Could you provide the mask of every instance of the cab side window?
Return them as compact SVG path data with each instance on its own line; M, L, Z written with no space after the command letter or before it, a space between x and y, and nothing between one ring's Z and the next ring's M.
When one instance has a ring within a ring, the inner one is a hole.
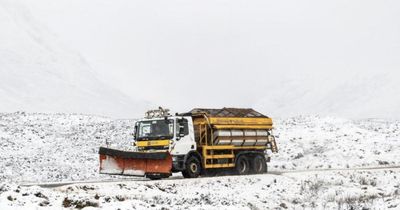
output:
M184 126L183 127L184 132L183 132L185 136L189 134L188 121L188 120L184 118L182 119L178 119L177 122L177 134L179 135L180 126Z

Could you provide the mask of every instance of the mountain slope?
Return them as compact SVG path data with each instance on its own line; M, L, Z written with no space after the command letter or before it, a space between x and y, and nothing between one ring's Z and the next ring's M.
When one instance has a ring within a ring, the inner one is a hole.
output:
M141 2L121 0L111 2L104 0L60 0L55 3L51 0L23 0L32 10L35 16L82 52L102 74L108 75L108 69L118 66L117 79L119 87L129 94L140 95L160 104L166 104L177 111L188 110L194 107L221 107L225 106L254 107L273 117L307 114L324 114L355 118L377 117L382 118L400 118L400 83L398 70L400 66L400 29L398 25L400 3L395 2L359 1L322 2L314 0L309 1L269 2L258 0L243 5L241 1L231 1L224 3L212 1L191 2L170 1ZM148 85L147 77L152 79L151 88L143 88L140 92L130 91L135 87ZM207 85L193 85L194 80L199 83L206 81ZM147 79L136 79L132 86L131 77Z
M135 98L141 97L180 112L196 107L253 107L273 117L284 117L302 114L316 114L340 116L347 118L400 118L400 84L399 80L400 32L397 22L392 20L399 19L398 4L370 1L325 3L317 1L303 2L293 1L289 4L274 2L255 1L243 7L239 1L233 1L228 4L221 4L211 1L198 3L173 1L168 4L162 1L150 2L115 1L111 3L105 0L94 1L64 0L55 1L49 0L0 0L4 3L11 2L12 8L22 14L12 20L30 37L29 42L37 48L54 52L49 36L37 35L38 31L43 32L14 2L19 2L31 10L34 16L86 57L105 81ZM73 57L74 53L68 53L69 57L65 59L65 53L58 53L57 58L68 60L69 64L55 66L87 65L78 57ZM31 47L23 47L20 51L2 52L15 60L16 56L24 53ZM194 80L198 82L205 81L211 85L193 85ZM15 33L11 31L0 35L8 35L14 40ZM48 64L52 58L43 61L35 56L34 60ZM64 79L70 68L62 69ZM12 49L8 41L3 40L7 49ZM354 15L354 8L358 8L358 15ZM20 23L29 23L29 28ZM69 78L68 85L75 80ZM198 75L210 75L203 78ZM137 91L137 87L146 87ZM35 55L40 53L28 52Z
M290 116L302 114L314 114L316 113L324 115L345 116L351 118L375 118L400 119L400 108L398 105L400 102L400 85L395 71L377 72L370 72L354 71L343 75L332 75L328 74L323 76L314 75L309 77L302 75L287 79L276 79L280 81L273 83L266 89L271 90L265 93L266 97L261 98L257 103L256 107L260 110L275 116Z
M144 111L146 103L133 101L116 90L99 81L89 65L79 54L70 50L59 42L56 37L35 21L26 8L17 1L0 0L0 26L3 30L0 34L0 95L1 101L0 110L10 112L20 110L35 112L73 112L106 115L117 117L136 117Z

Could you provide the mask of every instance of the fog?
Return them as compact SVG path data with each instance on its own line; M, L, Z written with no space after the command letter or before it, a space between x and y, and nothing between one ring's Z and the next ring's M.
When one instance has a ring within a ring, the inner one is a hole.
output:
M310 113L323 113L353 116L355 110L363 109L356 118L365 113L372 113L369 117L389 117L399 108L394 108L399 99L396 91L384 98L379 99L384 105L374 104L369 107L363 106L388 91L398 89L400 60L400 1L240 1L234 0L214 1L183 1L77 0L23 0L35 16L71 48L81 53L103 80L135 99L150 101L155 105L162 105L178 111L186 111L194 107L254 107L278 115ZM368 86L375 78L379 79L378 86L389 84L385 89L366 97L376 86ZM346 107L346 101L331 105L341 100L343 93L346 100L356 100L359 107ZM390 114L386 115L378 110L388 106ZM352 86L344 93L340 92L343 85ZM323 103L326 108L312 108ZM354 79L358 85L352 88Z

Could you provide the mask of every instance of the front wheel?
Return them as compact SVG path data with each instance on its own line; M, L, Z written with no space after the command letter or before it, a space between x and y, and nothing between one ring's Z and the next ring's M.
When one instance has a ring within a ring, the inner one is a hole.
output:
M168 178L171 174L148 174L147 173L146 178L149 178L151 180L159 180L164 178Z
M183 177L188 178L195 178L199 177L201 170L201 164L199 159L193 156L189 158L188 158L185 165L185 169L182 172Z

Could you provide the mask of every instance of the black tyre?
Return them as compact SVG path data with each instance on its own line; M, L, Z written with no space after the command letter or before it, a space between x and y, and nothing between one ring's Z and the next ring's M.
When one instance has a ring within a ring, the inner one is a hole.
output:
M238 157L236 161L236 165L235 167L237 174L241 175L248 174L250 170L250 165L248 160L246 156L242 155Z
M151 180L158 180L163 179L159 176L155 176L151 175L146 177L149 178Z
M261 155L258 155L254 157L251 162L251 169L252 173L259 174L267 172L267 166L265 158Z
M169 174L148 174L147 173L146 178L149 178L151 180L159 180L165 178L167 178L171 175Z
M182 175L186 178L195 178L199 177L201 170L201 164L199 159L193 156L188 158L185 164L185 168L182 172Z

